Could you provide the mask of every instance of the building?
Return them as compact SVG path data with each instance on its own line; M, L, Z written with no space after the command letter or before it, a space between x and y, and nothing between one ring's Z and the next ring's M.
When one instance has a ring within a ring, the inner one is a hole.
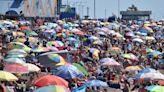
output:
M145 11L137 10L139 9L135 6L133 5L126 10L128 11L121 11L120 14L122 15L122 19L125 20L146 20L150 19L151 11Z
M56 17L58 12L59 12L62 0L0 0L0 4L1 8L0 9L0 13L1 15L5 15L7 13L8 15L12 15L12 13L8 11L12 11L15 15L17 12L18 16L22 11L22 14L26 17L37 17L35 16L44 17Z
M60 19L71 18L73 18L73 20L76 16L76 8L74 7L72 7L68 5L62 5L60 9Z

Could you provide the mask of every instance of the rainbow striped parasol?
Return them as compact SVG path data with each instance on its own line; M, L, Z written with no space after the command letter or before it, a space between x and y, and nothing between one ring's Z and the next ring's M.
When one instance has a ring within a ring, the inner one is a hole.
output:
M47 46L51 46L60 47L64 46L64 43L60 41L51 41L47 43Z
M49 54L48 57L50 59L54 62L58 64L55 65L65 65L69 63L67 62L66 61L62 56L61 56L57 54Z
M48 86L42 87L38 89L37 89L33 92L69 92L71 91L67 88L63 86L53 85L55 86Z

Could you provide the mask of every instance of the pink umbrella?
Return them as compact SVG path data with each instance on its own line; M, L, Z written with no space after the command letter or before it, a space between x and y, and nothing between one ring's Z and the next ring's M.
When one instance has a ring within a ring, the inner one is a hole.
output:
M119 66L121 65L117 62L116 62L108 61L110 62L105 62L101 65L106 66Z
M28 73L29 71L28 72L28 67L24 66L20 64L7 64L6 66L5 64L4 71L6 71L12 73Z

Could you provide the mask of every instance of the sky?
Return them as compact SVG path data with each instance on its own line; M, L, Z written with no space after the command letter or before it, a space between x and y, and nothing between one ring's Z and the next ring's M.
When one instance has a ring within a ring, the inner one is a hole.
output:
M128 6L129 7L133 4L138 7L139 10L151 10L152 12L151 18L155 19L156 20L164 19L164 0L120 0L120 10L127 10ZM111 16L113 14L118 15L118 0L96 0L96 18L105 18L105 9L106 11L106 17ZM62 0L63 4L67 4L67 1L69 2L68 3L72 6L76 6L77 8L77 13L80 13L82 15L86 15L87 13L87 8L85 7L89 7L89 15L90 15L92 19L94 15L94 0L66 0ZM80 6L79 7L80 3L80 1L83 6L83 8L82 10L82 6ZM76 3L77 2L79 3Z

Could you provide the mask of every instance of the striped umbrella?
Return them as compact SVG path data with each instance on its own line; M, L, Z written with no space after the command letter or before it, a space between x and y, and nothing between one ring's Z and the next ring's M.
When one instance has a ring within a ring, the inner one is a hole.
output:
M51 86L47 86L36 89L34 92L72 92L67 88L63 86L53 85Z
M51 41L47 43L47 46L51 46L60 47L64 46L64 43L60 41Z
M34 83L35 86L40 87L51 85L58 85L68 87L68 82L62 78L54 75L48 75L41 77L35 80Z
M61 56L57 54L49 54L48 57L49 59L58 64L55 65L64 65L69 63L67 62L66 61L62 56Z
M12 73L28 73L29 71L28 72L28 67L24 66L20 64L7 64L6 66L5 64L4 71L6 71Z

